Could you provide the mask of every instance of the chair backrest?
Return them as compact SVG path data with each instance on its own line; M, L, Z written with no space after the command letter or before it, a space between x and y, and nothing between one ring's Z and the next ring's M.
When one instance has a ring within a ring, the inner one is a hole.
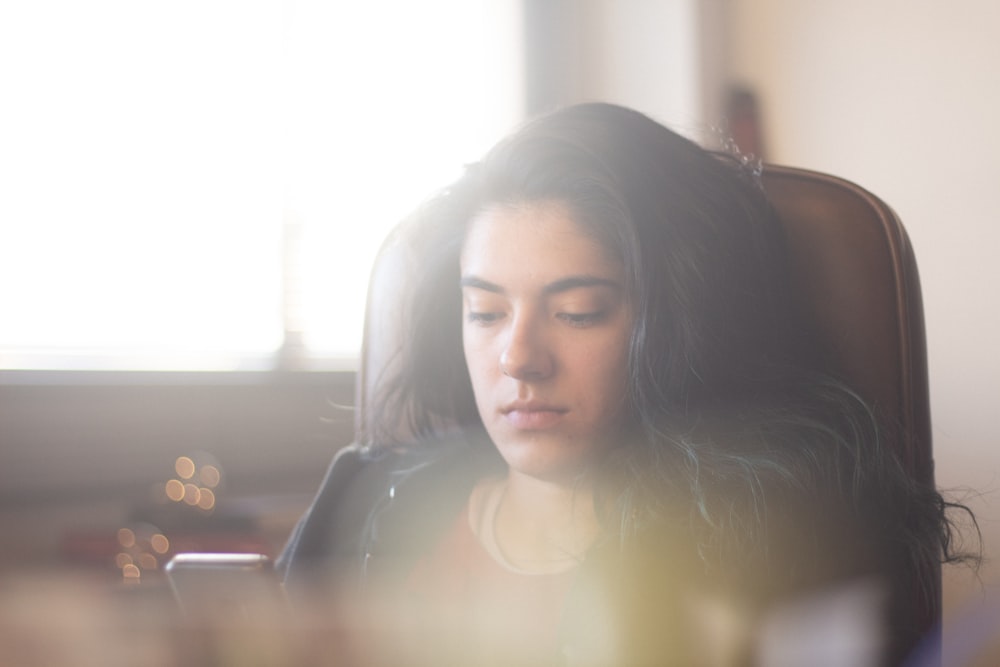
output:
M875 195L852 183L826 174L786 167L766 166L762 175L764 187L785 226L798 287L818 326L830 371L848 383L872 406L887 431L883 438L894 450L908 474L926 486L935 486L931 430L925 330L920 284L914 255L907 233L893 210ZM907 627L897 628L897 642L904 648L941 631L941 568L937 563L926 565L927 571L913 573L921 579L912 583L912 597L902 603L910 607Z
M827 352L830 372L847 382L871 405L888 429L886 437L910 475L924 484L934 485L932 453L925 336L920 286L913 252L906 232L891 208L871 193L843 179L807 170L767 165L762 172L763 186L786 228L798 288L812 312ZM392 373L392 358L402 334L395 297L418 262L398 247L387 247L379 257L370 282L362 357L357 381L356 430L370 433L373 383L383 373ZM936 627L940 617L940 567L920 575L927 578L921 590L931 589L930 598L914 593L913 628L916 637ZM409 438L402 421L396 433L401 443Z
M890 207L871 193L854 184L832 176L799 169L770 166L763 173L764 187L785 226L796 275L806 304L811 309L829 356L830 371L840 376L869 402L886 425L894 429L892 442L907 472L922 482L933 483L933 470L925 335L920 285L914 255L905 229Z

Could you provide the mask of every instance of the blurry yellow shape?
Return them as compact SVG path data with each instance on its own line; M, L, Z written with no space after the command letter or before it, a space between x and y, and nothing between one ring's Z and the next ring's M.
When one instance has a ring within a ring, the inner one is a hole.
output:
M125 583L138 583L141 576L140 568L133 564L127 564L122 569L123 578Z
M199 504L201 494L199 487L191 483L188 483L183 485L183 499L185 503L194 506Z
M177 457L175 464L175 469L178 475L182 479L188 479L192 478L196 471L196 467L192 459L186 456Z
M118 530L118 539L119 543L122 547L129 548L133 547L136 542L136 538L134 532L127 528L122 528Z
M147 570L154 570L158 567L158 562L156 558L153 554L147 552L141 553L138 558L138 563L141 568Z
M173 501L178 502L184 498L185 492L185 488L183 483L175 479L170 479L165 486L165 491L168 498Z
M215 495L209 488L202 488L200 491L200 496L198 506L205 511L213 509L215 504Z
M150 539L150 544L152 549L159 554L165 554L169 549L169 541L167 537L162 534L156 533Z
M124 567L133 563L131 555L124 552L122 552L116 555L115 560L116 565L119 569L123 569Z
M221 474L218 468L212 465L205 465L200 470L199 474L201 482L206 486L212 488L216 487L219 483L221 479Z

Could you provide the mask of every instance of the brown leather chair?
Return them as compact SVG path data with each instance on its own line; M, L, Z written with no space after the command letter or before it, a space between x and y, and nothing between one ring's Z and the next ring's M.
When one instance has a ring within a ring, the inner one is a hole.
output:
M934 486L925 329L920 284L914 255L907 233L893 210L875 195L850 182L825 174L787 167L767 166L763 174L764 187L785 225L801 293L811 309L826 351L830 371L847 382L871 405L887 430L883 437L896 452L906 472L923 484ZM900 642L911 646L922 639L930 645L941 629L941 568L937 563L918 575L923 580L913 581L910 618L908 627L898 629Z
M819 325L831 373L848 382L874 409L890 432L886 434L908 473L923 483L933 484L934 475L931 442L925 336L920 286L914 256L905 230L891 208L867 190L844 180L812 171L769 165L762 172L763 185L786 227L800 290ZM380 256L373 271L357 387L356 432L369 433L371 394L374 378L391 371L392 354L401 333L395 319L399 310L392 298L417 259L403 256L398 248L389 248ZM913 591L930 590L929 596L914 592L912 626L905 631L910 645L936 628L940 619L940 566L920 575L927 578L922 587L915 581ZM401 443L409 438L403 423L396 432Z
M805 302L810 305L829 353L830 368L855 388L889 426L895 428L894 446L908 472L922 482L933 482L933 474L925 336L920 284L913 252L906 231L891 208L872 194L854 184L832 176L799 169L770 166L763 173L764 186L785 225Z

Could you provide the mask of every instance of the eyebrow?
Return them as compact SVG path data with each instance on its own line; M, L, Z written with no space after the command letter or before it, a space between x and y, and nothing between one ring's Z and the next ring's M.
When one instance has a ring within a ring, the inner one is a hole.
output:
M620 290L621 286L617 281L592 275L574 275L561 278L548 284L543 287L543 294L554 294L580 288L599 287L605 287ZM460 285L464 288L468 287L504 295L505 289L499 285L474 275L468 275L461 278Z

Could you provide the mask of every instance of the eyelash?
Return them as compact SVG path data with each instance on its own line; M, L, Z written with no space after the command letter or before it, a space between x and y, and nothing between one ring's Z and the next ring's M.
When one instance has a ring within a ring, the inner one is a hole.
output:
M559 313L556 317L570 325L577 328L584 328L599 323L604 317L604 312L596 311L598 312L580 313Z
M467 320L471 323L483 326L489 325L497 321L502 317L502 313L488 312L469 312L467 315Z
M604 317L604 313L600 311L585 313L557 313L556 318L575 328L584 328L599 323ZM470 323L477 324L481 326L488 326L498 321L503 317L503 313L491 312L480 312L472 311L467 314L467 319Z

